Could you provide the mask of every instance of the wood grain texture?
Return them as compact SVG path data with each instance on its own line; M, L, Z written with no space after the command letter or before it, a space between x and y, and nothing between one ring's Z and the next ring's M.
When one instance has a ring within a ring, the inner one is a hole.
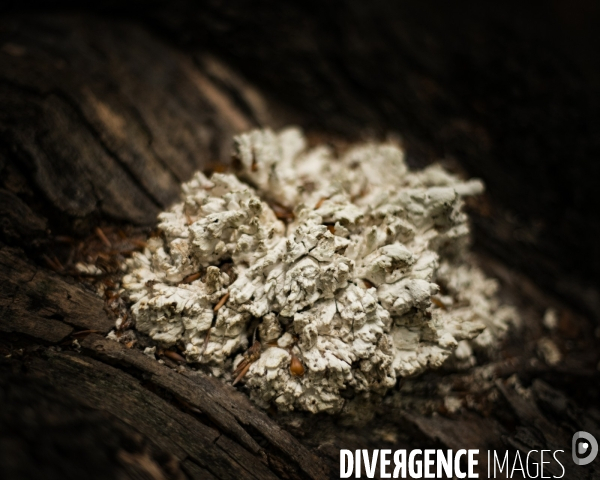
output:
M128 349L121 344L93 333L80 341L84 351L95 357L120 367L119 369L75 352L61 353L51 349L27 362L27 374L46 381L79 404L115 416L114 421L124 422L152 442L158 450L172 455L180 461L187 459L219 478L278 478L280 473L289 478L325 478L326 469L316 456L249 402L245 396L220 382L213 382L202 374L190 372L182 375L146 356L138 349ZM101 299L77 284L36 266L21 257L24 252L8 247L0 247L0 331L51 344L71 345L73 339L66 341L75 330L90 330L106 333L113 325L104 311ZM252 426L252 434L267 439L269 447L261 446L245 428ZM179 409L162 398L166 395L174 400ZM271 454L275 460L275 474L268 458ZM202 420L194 419L194 411L201 413Z
M180 183L197 170L218 162L228 162L231 134L254 126L253 117L242 111L187 57L154 38L137 25L122 21L112 22L79 16L4 20L2 30L9 41L0 52L0 143L11 160L47 202L46 209L50 214L81 218L98 215L139 224L152 224L158 212L178 197Z
M180 374L162 366L138 350L126 349L119 343L102 338L97 335L91 335L82 342L82 347L89 350L98 357L116 361L123 367L134 367L144 374L151 374L147 379L155 385L170 392L187 405L199 409L212 423L255 455L264 456L266 451L247 432L243 427L250 427L286 458L287 462L311 478L320 478L325 470L321 462L292 436L251 403L245 395L218 380L200 373L187 370Z
M51 383L84 404L113 415L120 421L128 424L150 439L162 450L170 453L181 460L191 456L205 468L221 478L233 479L237 478L252 479L260 477L250 473L215 443L220 436L219 432L193 420L187 415L175 408L159 397L143 388L138 381L114 368L87 358L82 358L75 354L48 354L47 361L41 360L34 361L28 366L32 375L38 375L49 379Z
M10 14L0 20L0 450L0 478L96 479L337 478L340 448L456 448L465 446L524 452L532 448L569 448L569 436L580 428L600 437L599 345L594 319L574 311L594 311L597 292L578 288L564 268L596 240L597 223L592 225L580 248L553 260L552 255L573 246L569 217L575 215L575 232L586 232L589 210L577 210L585 196L571 198L560 212L561 229L551 238L534 225L504 214L520 201L531 202L530 219L550 204L547 195L557 178L549 173L580 139L576 160L597 152L598 141L578 127L562 131L546 108L557 108L573 126L595 118L595 104L586 105L580 81L559 56L540 57L542 43L521 50L522 31L514 25L495 36L478 29L447 29L448 23L465 21L455 12L444 18L414 7L351 2L348 7L257 3L228 6L212 1L201 7L191 2L125 2L109 2L104 18L96 13ZM493 187L486 203L474 205L479 249L504 261L480 255L480 265L501 282L503 299L516 303L523 315L522 329L511 335L495 358L481 359L490 378L483 381L472 372L445 370L404 381L374 408L371 421L357 425L344 416L265 412L254 407L243 392L194 370L156 362L140 352L104 338L113 323L102 300L63 270L50 271L58 237L71 237L75 245L100 226L116 235L122 226L154 226L156 213L178 197L179 184L195 171L228 164L232 133L258 125L278 125L297 120L318 141L346 142L392 130L402 132L413 164L452 154ZM558 366L545 365L536 345L541 338L551 338L565 357ZM559 327L551 332L540 323L548 306L558 311ZM599 473L593 467L567 471L567 478L592 478ZM493 63L505 51L498 41L507 43L517 63ZM515 180L504 171L504 165L527 165ZM547 96L535 92L548 78L553 82ZM457 412L446 408L446 395L461 403ZM568 170L570 186L582 179L574 169ZM559 291L572 305L539 288ZM88 336L73 336L81 330L98 330Z
M98 296L69 280L35 266L25 258L23 251L0 245L0 293L3 321L0 327L6 331L14 331L27 334L44 340L57 342L65 337L75 328L81 330L89 329L107 333L114 325L103 310L104 304Z

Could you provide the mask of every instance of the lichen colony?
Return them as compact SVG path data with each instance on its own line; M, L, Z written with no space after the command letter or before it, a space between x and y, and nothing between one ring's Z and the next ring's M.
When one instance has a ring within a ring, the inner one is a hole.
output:
M235 138L236 175L214 173L210 179L198 172L182 189L181 201L159 216L160 235L148 239L147 249L128 260L122 290L131 303L137 329L164 347L179 345L189 362L205 363L214 374L228 379L255 339L260 342L260 357L247 368L244 380L253 400L263 407L273 404L282 410L339 411L348 397L382 393L394 386L398 378L438 367L459 348L453 360L465 364L473 363L472 348L489 347L506 329L514 310L501 305L495 296L496 283L484 275L469 258L467 217L462 211L463 197L481 193L484 186L477 180L463 182L436 165L417 172L407 169L402 149L391 143L358 145L337 158L327 146L308 149L301 131L291 128L278 133L258 129Z

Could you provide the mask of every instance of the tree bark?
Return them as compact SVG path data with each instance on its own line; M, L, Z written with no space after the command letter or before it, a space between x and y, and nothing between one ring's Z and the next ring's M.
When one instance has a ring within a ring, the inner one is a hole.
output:
M200 9L183 1L167 12L160 1L140 13L143 6L131 1L126 9L109 4L110 20L96 14L8 15L0 22L0 399L0 473L2 478L337 478L340 448L473 448L527 452L533 448L568 449L573 432L584 429L600 438L597 325L590 313L597 310L597 293L584 270L568 271L562 258L552 259L552 254L572 246L562 232L549 239L505 213L520 206L505 200L511 191L525 192L527 179L547 171L537 155L512 178L499 166L502 159L518 164L530 132L543 156L552 146L545 136L555 133L546 122L540 131L515 132L494 121L493 98L467 91L490 80L467 75L487 53L499 52L486 35L480 50L464 47L481 28L463 33L452 47L442 46L449 34L442 33L448 22L396 7L327 7L313 18L309 7L276 6L275 11L246 5L228 9L212 3ZM299 122L314 140L338 143L391 130L402 132L413 163L423 163L440 154L455 156L492 186L490 197L471 206L477 227L476 245L481 266L501 280L503 297L519 306L524 320L520 330L509 337L498 356L469 371L444 370L406 381L385 398L368 424L357 425L342 417L264 412L253 406L242 392L164 357L161 365L134 348L104 338L115 322L109 302L97 296L70 266L102 243L102 232L124 232L124 243L151 230L158 212L178 198L179 185L197 170L211 171L228 165L232 134L258 126L278 127L290 122ZM537 353L540 338L551 338L561 349L565 361L551 367ZM559 327L550 333L540 323L549 306L559 311ZM566 478L592 478L600 473L596 464L567 472ZM583 221L591 219L588 212L575 225L589 252L597 223L584 235ZM409 19L418 17L434 43L423 45ZM544 205L534 202L528 218L552 219ZM554 98L564 112L571 100L580 106L584 96ZM524 115L527 131L538 113L540 99ZM444 402L449 392L463 407L454 412ZM589 136L583 155L597 150L597 138ZM569 82L570 74L560 74L553 92ZM524 79L524 64L518 64L515 83ZM535 62L533 85L545 71ZM567 217L578 205L568 204L560 214ZM551 188L540 183L532 190L546 194ZM583 117L593 119L597 112L591 104ZM535 88L527 84L519 104ZM560 137L576 143L580 133ZM508 66L502 66L502 79L509 79ZM491 92L506 100L504 90ZM440 60L451 51L453 61ZM523 62L537 56L536 48Z
M41 442L27 443L33 427L52 444L57 430L74 421L67 409L74 405L86 427L67 444L73 455L80 440L89 444L70 472L95 472L100 457L109 455L108 466L94 473L105 479L110 471L126 478L325 478L326 470L317 457L232 388L198 374L179 374L136 351L102 338L115 324L105 310L105 301L75 281L29 261L47 259L56 271L60 260L53 260L58 236L84 234L99 224L153 225L157 213L178 198L179 184L197 170L227 163L232 133L259 125L265 112L260 97L231 72L213 61L220 79L236 92L234 97L187 57L153 38L138 26L125 22L109 23L81 16L6 20L3 26L9 42L4 43L0 68L0 127L2 147L0 205L3 241L25 250L0 244L0 329L4 334L3 398L14 411L2 420L15 425L3 442L24 441L33 459L39 454L33 448L49 446ZM6 478L69 472L58 452L50 452L40 467L6 457ZM19 401L24 396L38 416L32 425L19 425ZM78 352L70 348L77 339L82 343ZM13 387L15 368L22 379ZM94 429L102 417L101 432ZM55 425L52 413L58 411Z

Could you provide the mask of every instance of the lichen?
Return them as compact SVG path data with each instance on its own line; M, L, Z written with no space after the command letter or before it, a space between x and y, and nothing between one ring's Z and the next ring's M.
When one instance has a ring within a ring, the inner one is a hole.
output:
M436 164L418 172L408 170L402 149L392 143L360 145L337 158L327 147L307 148L302 132L293 128L277 133L260 129L236 137L234 155L238 175L215 173L210 179L199 172L182 188L182 201L158 216L160 235L149 239L145 250L127 261L122 293L130 300L137 329L166 348L178 344L189 361L208 365L214 374L232 380L232 371L245 373L243 379L254 401L264 407L274 405L283 410L340 411L348 397L385 393L400 378L438 367L456 351L455 362L468 366L474 362L473 347L491 348L506 329L514 312L496 299L496 282L487 278L471 261L468 250L469 227L462 206L464 197L481 193L484 187L479 180L462 181ZM254 336L262 344L259 358L251 363L243 356Z

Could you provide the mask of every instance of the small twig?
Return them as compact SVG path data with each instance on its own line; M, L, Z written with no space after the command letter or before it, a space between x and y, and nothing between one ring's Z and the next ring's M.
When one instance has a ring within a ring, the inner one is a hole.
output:
M74 243L75 240L72 237L63 235L58 235L54 237L54 240L59 243L65 243L70 244Z
M445 304L438 298L434 296L431 297L431 302L438 307L444 310L447 310L447 308Z
M325 200L327 200L327 197L322 197L317 203L314 208L316 210L317 210L321 207Z
M242 369L235 379L232 384L232 386L234 386L243 378L250 368L251 367L251 363L247 363Z
M50 268L55 271L58 272L62 271L63 267L62 266L56 257L51 258L46 255L47 254L42 254L42 256Z
M185 284L189 284L198 279L199 277L200 279L201 274L200 272L196 272L185 277L181 282L181 283Z
M78 338L84 336L86 336L93 333L101 333L101 331L99 330L81 330L83 331L79 331L72 334L73 337L77 337Z
M163 355L168 358L179 363L186 363L186 359L183 356L176 352L171 350L163 350Z
M96 227L95 232L96 234L104 244L106 246L111 249L112 245L111 243L104 233L100 227Z
M214 308L214 312L217 312L226 302L229 297L229 292L227 292L219 301L215 306Z

